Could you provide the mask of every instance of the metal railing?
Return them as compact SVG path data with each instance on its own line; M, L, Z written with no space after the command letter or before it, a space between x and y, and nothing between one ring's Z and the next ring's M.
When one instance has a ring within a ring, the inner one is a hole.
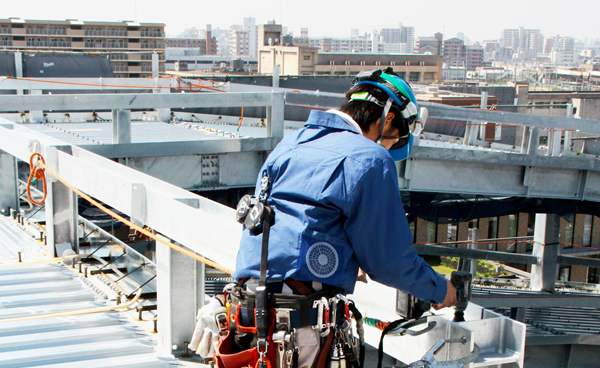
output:
M127 43L123 42L107 42L108 48L126 48L128 47Z
M128 47L128 43L110 42L86 42L84 47L91 48L116 48L120 49Z
M87 29L85 30L84 31L84 35L89 36L106 36L107 34L108 33L104 30L93 30Z
M26 30L26 34L39 35L66 35L66 29L39 29L29 28L27 29Z
M124 65L112 65L112 68L113 72L127 72L128 70L128 66Z
M0 28L0 34L12 34L12 29L10 28Z
M152 54L142 54L141 56L141 60L152 60ZM164 60L166 59L164 54L159 54L158 59L160 60Z
M110 53L110 59L113 60L127 60L129 59L127 54L112 53L111 55Z
M108 36L122 36L126 37L127 35L127 31L121 30L108 30L107 33Z
M141 48L160 49L164 49L165 46L164 43L142 43L141 46Z
M46 41L45 41L27 41L27 46L34 47L71 47L71 43L69 42Z
M153 31L141 31L140 35L142 36L140 37L165 37L165 32Z

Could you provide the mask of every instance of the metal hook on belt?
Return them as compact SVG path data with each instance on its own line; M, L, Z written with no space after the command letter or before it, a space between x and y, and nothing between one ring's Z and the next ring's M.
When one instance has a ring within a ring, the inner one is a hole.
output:
M327 336L329 333L329 301L324 296L319 300L315 300L313 304L313 308L317 308L317 324L311 328L319 330L320 336L323 337Z

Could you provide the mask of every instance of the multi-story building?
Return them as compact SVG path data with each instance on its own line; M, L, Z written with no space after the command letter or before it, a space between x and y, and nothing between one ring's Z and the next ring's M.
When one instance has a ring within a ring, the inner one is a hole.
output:
M165 45L167 49L173 48L178 49L185 49L187 54L199 56L206 55L206 39L194 38L166 38Z
M229 52L230 56L235 56L250 55L249 44L249 32L245 30L245 27L241 25L235 25L230 27L229 44Z
M519 27L519 29L505 29L501 32L500 43L500 47L511 48L516 52L521 52L529 55L529 50L534 50L534 54L537 52L542 52L543 42L544 37L541 35L540 30L534 29L524 29L523 27Z
M465 69L472 71L479 67L483 67L484 57L484 48L478 44L473 45L466 45L465 56Z
M454 67L460 67L464 66L465 52L464 42L457 38L451 38L443 41L443 58L444 62L449 66Z
M427 53L433 55L440 55L439 51L440 47L440 40L434 37L418 37L416 41L415 50L415 54L425 54Z
M205 43L206 47L205 52L206 55L215 55L217 54L217 50L218 48L216 39L212 34L212 27L209 23L206 28L205 37Z
M369 53L373 52L372 43L370 39L362 38L322 38L320 41L320 47L322 52L348 53L352 52L359 53Z
M244 20L244 29L248 34L248 55L252 57L257 57L257 50L258 38L257 27L255 22L255 18L251 17L245 17Z
M390 49L405 50L401 53L413 53L415 45L415 34L414 27L408 27L401 24L399 28L383 28L379 34L378 40L376 40L378 44L373 43L373 50L386 49ZM379 46L382 44L400 44L404 46Z
M111 63L115 77L146 77L152 75L152 53L159 53L159 71L164 72L165 68L164 63L165 40L164 23L140 23L128 21L116 22L94 22L74 20L57 21L39 20L25 20L17 18L0 19L0 46L8 50L37 51L49 51L54 50L66 52L97 53L110 54Z

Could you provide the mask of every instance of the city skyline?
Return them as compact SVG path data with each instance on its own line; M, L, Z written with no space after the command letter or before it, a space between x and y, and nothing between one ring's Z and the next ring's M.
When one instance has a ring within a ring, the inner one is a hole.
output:
M43 19L54 20L75 19L91 21L107 21L136 20L140 22L152 22L165 23L167 36L175 36L192 27L204 29L208 23L214 28L227 29L234 24L243 24L243 17L255 17L257 25L274 20L298 36L302 27L308 27L310 37L349 37L352 29L358 29L360 35L382 28L396 28L401 24L414 27L416 37L430 36L437 32L443 33L445 39L455 37L460 31L473 42L486 40L499 39L502 29L514 29L521 26L527 29L538 29L547 37L559 35L570 36L582 40L588 37L592 39L600 38L600 23L594 19L596 13L585 9L595 9L596 2L592 0L579 0L569 7L565 7L563 2L554 0L525 2L512 0L503 1L502 6L484 6L478 1L469 0L451 3L438 0L431 0L399 5L398 12L377 8L353 8L337 2L320 2L309 0L299 3L268 0L258 4L237 0L228 1L231 6L226 9L215 3L201 3L187 0L177 1L177 7L169 6L165 12L161 1L152 0L141 1L131 0L120 1L108 0L101 3L85 1L59 0L51 4L37 0L32 0L25 3L8 3L3 6L4 17L19 17L23 19ZM419 16L409 16L405 14L422 14Z

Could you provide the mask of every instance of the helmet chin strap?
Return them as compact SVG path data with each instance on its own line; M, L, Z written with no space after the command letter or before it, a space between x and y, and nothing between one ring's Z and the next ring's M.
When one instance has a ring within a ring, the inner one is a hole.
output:
M385 124L386 118L388 114L393 102L392 98L388 98L388 99L384 107L380 121L379 131L379 135L376 141L377 144L381 144L383 140L383 129Z

